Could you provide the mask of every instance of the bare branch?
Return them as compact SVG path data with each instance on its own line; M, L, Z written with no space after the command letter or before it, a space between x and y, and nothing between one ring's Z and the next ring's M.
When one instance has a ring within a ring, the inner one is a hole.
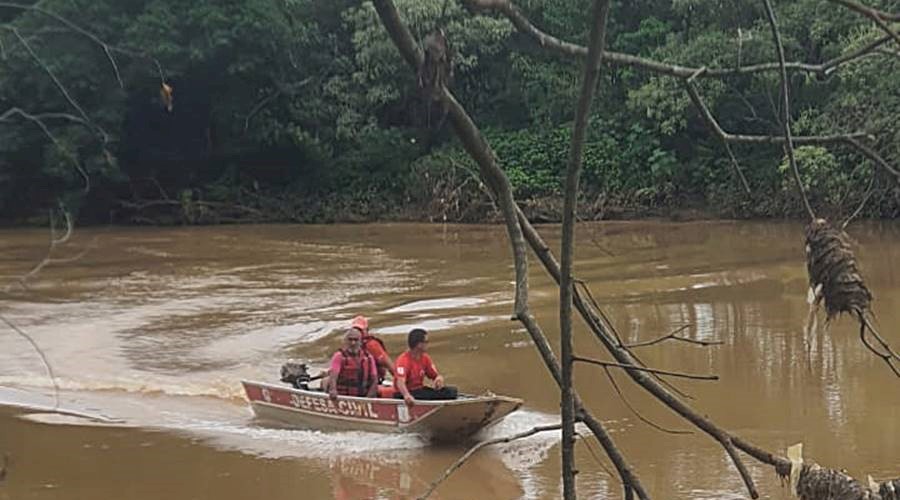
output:
M86 113L77 102L73 99L64 85L60 81L53 72L36 53L26 39L20 33L16 28L4 25L0 25L0 27L12 32L36 63L44 70L67 101L81 116L86 121L90 121Z
M625 345L624 347L632 348L649 346L668 340L672 340L685 342L702 346L719 345L725 344L723 341L705 341L692 339L678 336L677 334L689 328L694 325L687 324L680 327L671 333L653 340Z
M502 14L522 33L534 39L540 46L553 51L565 57L585 57L588 51L585 47L565 41L546 33L534 26L510 0L459 0L463 5L476 12L494 11ZM697 72L699 68L670 64L627 54L608 51L604 51L603 60L608 64L640 68L658 74L681 78L687 78ZM814 64L794 62L786 63L786 68L792 71L799 71L827 76L839 66L866 55L890 39L886 36L864 48L847 55L840 56L820 64ZM779 70L779 63L764 63L732 68L710 68L701 77L710 78L738 75L745 75Z
M577 104L574 128L572 134L565 188L561 249L561 279L559 287L559 315L562 364L561 409L563 428L562 456L563 496L568 500L575 500L574 421L575 408L573 398L572 380L573 364L572 303L573 290L572 273L577 200L582 164L584 144L592 101L599 77L602 54L606 38L606 25L609 12L609 0L595 0L593 6L593 20L589 43L588 56L585 62L581 90Z
M888 35L900 45L900 36L897 32L893 31L889 25L885 21L886 19L892 21L900 21L900 14L891 14L880 11L849 0L830 0L831 2L840 4L871 19Z
M695 380L719 380L718 375L698 375L681 372L642 367L630 364L602 361L578 356L573 356L573 360L606 367L613 367L646 372Z
M85 186L82 192L87 193L90 189L90 178L85 170L76 157L70 152L62 144L49 129L42 119L40 115L32 115L17 107L13 107L0 114L0 122L8 122L10 118L17 115L36 124L63 155L70 160L85 182ZM80 118L62 113L53 113L51 117L61 117L66 116L71 117L71 121L81 122Z
M788 79L785 60L784 50L774 11L769 0L763 0L767 16L776 46L780 70L782 105L782 110L781 122L785 139L784 148L789 160L796 184L807 212L811 219L816 219L815 214L811 206L800 176L794 153L794 148L790 122L791 118L790 111L790 99Z
M11 322L5 317L0 314L0 320L16 333L27 341L38 354L53 384L54 390L54 410L57 410L59 406L59 387L55 376L51 366L45 354L33 338L17 326Z
M608 366L603 368L609 380L620 399L631 412L640 420L651 427L665 433L674 434L692 434L693 432L685 430L679 430L667 429L643 416L642 414L635 409L624 395L618 385Z
M873 194L877 176L873 173L865 194L859 205L839 226L842 232L849 224L849 223L859 215Z
M762 449L744 440L730 434L677 398L659 382L645 371L626 369L626 373L637 383L668 407L719 442L729 455L753 498L758 498L758 493L746 467L734 451L735 446L761 462L774 466L779 474L784 475L790 472L790 462L784 458ZM591 330L609 352L620 363L638 368L634 356L616 340L614 336L606 330L599 316L592 311L586 301L576 289L574 304ZM552 278L558 283L560 275L559 265L546 244L520 211L519 216L522 227L529 244Z
M475 453L484 447L496 444L501 444L528 437L543 432L552 431L561 429L561 423L552 425L538 426L526 431L513 435L479 442L473 446L450 466L443 473L440 477L431 483L426 491L416 499L423 500L428 498L441 483L445 480L456 470L460 467Z
M705 68L701 68L699 72L684 81L684 85L687 92L694 105L698 110L709 128L721 139L737 176L741 182L742 186L747 194L752 193L749 184L731 148L725 133L719 126L697 91L693 83L694 78L705 72Z

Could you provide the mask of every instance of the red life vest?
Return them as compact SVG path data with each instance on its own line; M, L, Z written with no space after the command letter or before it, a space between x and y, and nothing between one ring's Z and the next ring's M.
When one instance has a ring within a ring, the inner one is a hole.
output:
M370 341L374 341L381 346L381 351L387 354L387 351L384 342L380 338L370 335L364 337L362 344L363 350L368 353L368 345ZM380 362L379 364L376 358L376 366L378 378L378 382L381 383L385 379L386 373L386 369Z
M367 395L368 388L371 386L374 376L371 372L371 356L362 349L355 357L341 348L342 360L341 370L336 383L337 394L363 397Z

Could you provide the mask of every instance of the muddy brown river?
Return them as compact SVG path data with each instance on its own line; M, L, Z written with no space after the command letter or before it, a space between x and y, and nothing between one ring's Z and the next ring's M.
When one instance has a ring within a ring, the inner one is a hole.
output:
M0 500L49 499L412 499L464 451L464 446L432 447L415 436L284 429L256 422L242 396L240 379L276 381L280 363L290 358L306 360L319 369L340 342L339 332L355 314L366 314L394 356L402 352L409 329L422 326L431 332L429 351L449 382L470 393L489 391L524 398L525 407L478 437L487 440L558 421L558 393L523 328L509 320L514 276L503 226L376 224L368 225L281 225L186 228L82 228L54 257L78 259L52 264L0 302L1 316L30 334L46 353L58 382L61 413L54 413L54 385L29 343L0 323L0 458L8 456L5 479L0 480ZM637 349L646 363L657 368L720 376L718 381L675 381L696 409L726 428L768 450L781 453L791 444L803 442L805 457L863 478L900 477L900 381L861 344L854 321L844 316L807 341L803 332L808 310L801 223L725 222L679 223L647 221L580 225L575 269L628 343L647 341L679 329L687 338L722 342L708 347L670 341ZM599 366L577 365L575 375L581 397L606 426L655 499L727 499L748 497L738 474L721 448L615 371L611 374L630 405L657 426L691 434L670 434L647 425L630 410ZM482 450L440 487L434 499L557 499L560 491L558 434L545 434ZM850 229L874 302L877 325L895 348L900 348L900 223L855 223ZM621 499L621 486L596 441L582 429L577 449L579 498ZM0 230L0 288L26 272L46 254L47 230ZM534 258L531 264L531 306L555 344L557 337L557 290ZM790 498L771 468L745 458L763 498ZM575 351L585 356L603 358L603 351L578 320ZM558 247L559 226L541 226L541 233Z

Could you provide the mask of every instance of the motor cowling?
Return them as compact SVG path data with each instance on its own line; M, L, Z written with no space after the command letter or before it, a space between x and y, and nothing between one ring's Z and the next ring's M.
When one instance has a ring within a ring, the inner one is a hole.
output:
M289 384L298 389L309 390L308 384L311 380L311 377L308 372L308 368L306 364L293 361L288 361L281 366L281 381Z

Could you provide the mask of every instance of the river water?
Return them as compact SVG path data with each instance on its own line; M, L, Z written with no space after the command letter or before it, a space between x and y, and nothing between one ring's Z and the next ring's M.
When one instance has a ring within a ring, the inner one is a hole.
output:
M0 499L288 499L413 498L466 449L461 446L432 448L413 436L272 428L254 420L241 394L240 379L275 381L280 364L288 358L307 360L320 368L340 341L339 332L355 314L366 314L394 356L403 351L406 331L418 325L431 331L429 350L449 382L470 393L490 391L524 398L525 407L479 437L499 437L557 421L558 393L525 332L510 317L513 282L509 248L503 226L376 224L364 225L82 229L53 256L75 260L51 264L0 303L1 316L30 334L47 354L60 388L59 403L68 416L40 409L55 406L53 386L32 346L5 325L0 325L0 454L10 457L5 480L0 481ZM718 381L674 381L695 408L729 430L775 453L802 441L807 459L878 479L900 476L900 381L860 343L853 319L842 317L807 341L802 331L808 311L801 223L743 222L667 223L648 221L580 225L575 267L627 342L647 341L684 327L681 336L722 342L708 347L670 341L637 349L648 366L721 377ZM627 407L600 366L578 365L575 379L584 401L604 423L654 498L717 499L748 498L737 473L720 447L703 433L671 434L648 426ZM556 498L560 492L558 432L482 450L438 489L435 498ZM882 334L900 349L900 224L859 222L851 227ZM596 441L582 430L576 453L580 498L621 498L621 486ZM0 231L0 273L5 283L27 271L46 254L46 230ZM626 400L643 417L669 430L694 430L616 371L612 375ZM531 267L531 306L551 339L557 339L557 290L535 259ZM764 498L789 498L773 470L745 458ZM601 359L602 350L577 320L576 352ZM539 227L550 244L558 247L558 226Z

